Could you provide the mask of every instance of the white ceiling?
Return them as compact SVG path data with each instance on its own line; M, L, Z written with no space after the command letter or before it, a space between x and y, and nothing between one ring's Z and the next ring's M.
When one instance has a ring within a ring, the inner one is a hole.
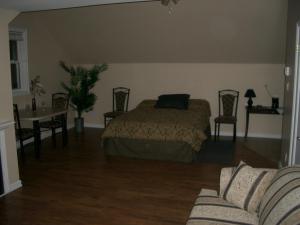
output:
M107 4L122 3L131 2L152 1L150 0L0 0L0 8L11 9L17 10L22 12L27 11L35 11L46 10L57 9L68 8L86 6L96 5Z

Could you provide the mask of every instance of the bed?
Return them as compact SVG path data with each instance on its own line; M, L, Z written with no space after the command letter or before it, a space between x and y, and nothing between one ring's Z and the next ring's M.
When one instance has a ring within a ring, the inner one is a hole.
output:
M136 158L160 160L166 160L182 162L191 162L196 159L197 153L201 149L201 145L207 138L210 134L210 125L209 120L211 113L209 104L206 100L198 99L190 99L188 109L184 110L160 108L154 108L156 100L144 100L134 109L118 117L110 122L108 126L104 131L101 138L103 147L106 155L115 156L123 156Z

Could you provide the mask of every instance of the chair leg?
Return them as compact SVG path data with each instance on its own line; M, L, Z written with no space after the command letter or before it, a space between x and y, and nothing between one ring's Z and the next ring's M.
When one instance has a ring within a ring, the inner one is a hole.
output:
M220 139L220 127L221 123L218 123L218 139Z
M22 140L18 141L20 142L20 147L21 157L22 161L25 161L25 156L24 145Z
M237 141L236 140L236 124L234 124L233 138L233 142Z
M67 116L65 115L63 116L62 117L62 146L65 147L67 146L68 142L68 138L67 123Z
M214 137L215 142L217 138L217 123L215 121L215 127L214 132L215 130Z
M53 128L51 129L52 133L52 143L55 148L56 146L56 135L55 128Z

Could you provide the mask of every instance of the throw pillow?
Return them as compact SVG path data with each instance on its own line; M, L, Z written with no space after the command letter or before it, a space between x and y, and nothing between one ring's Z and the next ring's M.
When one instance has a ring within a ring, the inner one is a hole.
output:
M188 109L190 95L186 94L170 94L166 95L160 95L156 103L155 107L158 108L165 108L184 109Z
M276 173L276 170L253 168L243 162L241 162L238 167L234 170L233 174L227 186L224 191L223 198L229 202L251 213L255 213L257 210L261 200L266 190L267 189Z

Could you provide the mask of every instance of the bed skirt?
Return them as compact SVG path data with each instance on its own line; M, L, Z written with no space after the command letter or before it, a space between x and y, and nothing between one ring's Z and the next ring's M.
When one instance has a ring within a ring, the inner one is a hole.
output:
M170 141L143 140L132 139L120 138L107 138L104 142L104 150L106 155L115 156L123 156L133 158L143 159L160 160L172 161L179 162L190 163L196 159L197 152L192 149L190 145L184 142Z

